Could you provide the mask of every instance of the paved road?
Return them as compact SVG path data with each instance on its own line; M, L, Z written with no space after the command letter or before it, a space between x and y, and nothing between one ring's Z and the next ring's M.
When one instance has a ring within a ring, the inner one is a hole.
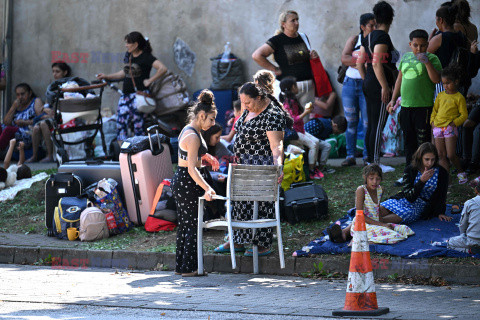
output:
M112 319L153 318L178 319L213 319L309 319L321 317L331 318L331 311L342 307L345 299L345 281L318 281L304 278L237 274L211 274L207 277L183 278L170 272L133 272L110 269L60 270L47 267L8 265L0 265L0 319L68 319L73 316L77 319ZM391 312L381 319L477 319L480 312L480 286L433 287L377 284L378 306L391 308Z

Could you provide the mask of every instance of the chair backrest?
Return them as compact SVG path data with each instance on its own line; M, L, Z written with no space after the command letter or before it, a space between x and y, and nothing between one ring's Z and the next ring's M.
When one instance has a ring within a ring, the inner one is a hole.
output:
M229 168L227 186L227 196L233 201L276 201L278 197L278 185L279 167L274 165L235 165L229 164Z

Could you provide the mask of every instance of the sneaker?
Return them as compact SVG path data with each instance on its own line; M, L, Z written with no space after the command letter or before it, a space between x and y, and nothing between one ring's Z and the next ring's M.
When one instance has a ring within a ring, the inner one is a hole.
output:
M317 169L311 174L310 175L310 179L315 180L323 179L324 178L324 174L319 170Z
M322 171L327 174L332 174L336 172L336 170L332 168L328 167L324 167Z
M403 177L400 178L394 182L395 186L402 186L404 183Z
M459 184L464 184L469 181L468 180L467 176L465 172L461 172L463 173L458 173L457 175L459 182Z
M356 164L356 159L353 157L348 157L350 158L346 158L341 164L342 167L353 166L357 165Z
M471 181L469 185L473 188L475 188L478 184L480 187L480 176L476 178Z
M380 168L381 168L383 173L386 173L395 171L395 168L392 167L387 165L381 164L379 164Z

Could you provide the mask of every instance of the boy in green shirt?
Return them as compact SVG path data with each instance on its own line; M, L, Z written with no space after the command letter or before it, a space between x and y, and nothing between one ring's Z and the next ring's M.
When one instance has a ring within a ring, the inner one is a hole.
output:
M400 125L403 132L404 140L404 146L407 166L411 162L413 154L422 143L431 141L431 128L429 120L434 102L435 84L441 81L440 73L442 69L440 61L436 55L426 52L428 45L428 33L424 30L418 29L411 32L409 36L410 40L409 45L412 51L403 55L399 67L399 74L397 78L391 101L387 106L387 111L393 114L393 107L398 97L401 96L401 110L399 116Z

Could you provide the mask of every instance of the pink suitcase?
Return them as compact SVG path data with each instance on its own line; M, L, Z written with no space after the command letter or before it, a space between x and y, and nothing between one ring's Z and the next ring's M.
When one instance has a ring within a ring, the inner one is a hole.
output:
M157 187L165 179L172 179L174 174L169 147L166 143L160 144L160 138L156 141L152 141L151 131L156 128L149 128L148 133L150 144L150 149L134 154L126 153L121 153L119 157L120 167L123 186L127 210L130 220L137 225L143 225L149 215ZM159 148L160 145L164 148Z

